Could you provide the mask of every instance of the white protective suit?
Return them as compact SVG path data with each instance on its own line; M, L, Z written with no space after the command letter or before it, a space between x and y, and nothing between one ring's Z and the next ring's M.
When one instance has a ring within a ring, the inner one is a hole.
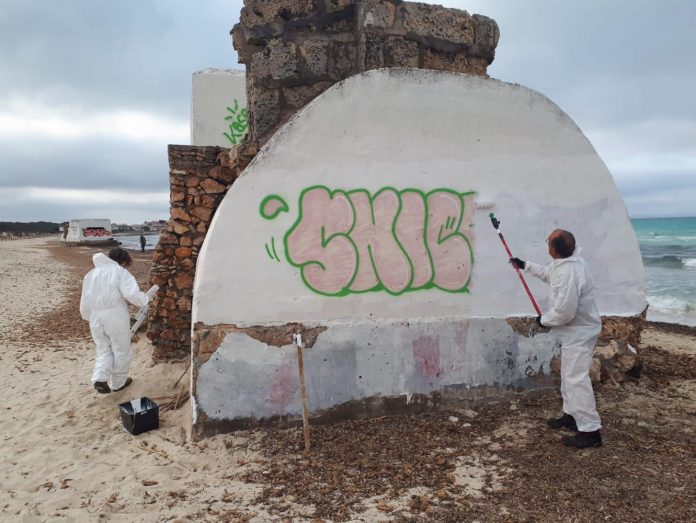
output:
M130 320L126 300L135 305L142 307L148 304L149 298L145 293L141 292L135 279L127 270L104 254L98 253L93 256L94 268L84 277L80 307L80 312L83 319L89 321L91 333L96 346L96 361L91 383L111 381L111 389L117 389L123 387L128 376L128 370L131 358L130 338Z
M601 318L594 298L595 285L586 262L579 256L580 248L576 248L572 256L562 259L555 259L545 267L527 261L524 271L537 277L551 286L550 299L550 309L542 316L541 321L544 326L553 328L561 343L561 391L563 399L563 411L574 418L580 432L591 432L601 429L601 423L597 411L589 372L596 342L601 330Z

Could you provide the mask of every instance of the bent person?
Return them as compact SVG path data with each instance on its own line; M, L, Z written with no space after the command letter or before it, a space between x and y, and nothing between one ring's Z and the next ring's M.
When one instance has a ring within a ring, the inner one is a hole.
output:
M96 348L96 359L91 381L98 393L107 393L121 390L132 383L132 379L127 375L131 359L130 334L130 318L127 307L127 301L137 306L142 307L148 304L149 298L145 293L141 292L135 279L125 267L131 266L132 261L128 252L120 248L110 250L108 257L102 253L98 253L93 256L94 268L84 277L80 306L81 317L90 322L90 329Z
M576 247L575 238L570 232L558 229L552 232L547 240L549 255L554 259L550 264L543 266L513 258L509 261L519 268L550 284L550 309L536 320L540 325L553 328L561 343L561 392L563 400L563 416L548 421L549 426L555 429L566 428L578 432L573 436L564 436L563 441L566 446L579 448L598 447L602 445L600 417L597 413L595 399L589 374L595 344L601 331L601 320L594 296L595 286L587 264L579 255L581 249Z

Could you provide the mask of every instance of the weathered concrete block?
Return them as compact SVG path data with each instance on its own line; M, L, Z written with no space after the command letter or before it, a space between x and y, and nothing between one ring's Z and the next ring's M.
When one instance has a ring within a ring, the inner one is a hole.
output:
M396 6L391 2L383 0L362 0L358 2L358 26L359 30L364 28L373 29L385 29L390 28L394 24L396 12Z
M375 34L367 33L363 35L362 43L363 55L363 70L367 70L380 68L384 66L384 38Z
M261 82L290 80L299 78L297 49L294 43L285 44L279 40L273 40L263 51L253 54L251 62L250 73L256 82Z
M403 26L407 35L417 36L424 39L431 39L444 41L455 44L470 45L474 43L474 25L471 17L466 11L445 8L441 6L420 3L404 2L400 7L400 14L403 18Z
M487 63L484 59L469 57L463 53L452 54L431 49L426 49L423 56L423 68L435 70L473 74L480 76L486 76Z
M390 36L386 38L384 50L385 66L390 67L411 67L416 68L420 66L419 46L417 42L412 41L400 36Z
M499 41L500 33L498 25L492 18L476 14L471 17L474 21L476 50L483 56L489 57L491 62L494 57L494 51Z
M601 377L603 382L610 382L615 384L623 382L628 377L636 378L639 377L642 364L638 353L629 343L624 340L619 340L614 339L606 341L600 340L595 350L598 359L601 363Z
M330 82L319 82L311 85L287 88L282 90L284 100L287 105L292 108L297 110L303 107L312 100L333 84Z
M315 40L307 40L299 44L300 55L304 63L305 68L308 74L315 77L322 78L328 74L328 54L330 47L330 43L325 41Z
M240 24L244 27L254 27L266 25L279 19L285 21L295 18L300 18L309 16L316 12L320 3L316 0L246 0L245 5L240 14Z
M355 4L357 0L325 0L325 8L328 13L331 13L337 11L341 11Z
M343 79L357 72L356 53L356 48L349 44L338 42L333 44L329 69L329 76L334 81Z
M253 88L249 98L250 116L250 138L255 139L266 136L279 122L279 118L281 110L279 92L277 89L269 89L258 86Z

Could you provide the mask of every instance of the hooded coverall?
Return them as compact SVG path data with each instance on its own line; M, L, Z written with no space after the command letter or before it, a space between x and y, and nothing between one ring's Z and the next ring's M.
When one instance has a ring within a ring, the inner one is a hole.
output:
M545 267L528 261L523 270L550 284L550 308L541 318L542 325L553 328L561 344L561 390L563 401L563 411L574 418L580 432L592 432L601 429L601 421L596 409L595 399L589 374L595 344L601 330L601 319L594 297L595 285L586 262L579 255L581 249L577 248L571 257L560 259L555 259Z
M123 387L128 376L128 370L131 359L130 338L130 320L126 300L139 307L147 305L149 298L145 293L141 292L135 279L127 270L100 252L93 256L94 268L84 277L80 307L80 312L83 319L89 321L91 334L96 345L96 360L91 383L111 381L111 389L117 389Z

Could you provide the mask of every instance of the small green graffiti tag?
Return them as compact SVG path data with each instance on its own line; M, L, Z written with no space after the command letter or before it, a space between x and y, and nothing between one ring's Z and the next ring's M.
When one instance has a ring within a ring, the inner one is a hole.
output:
M235 99L232 107L227 106L228 115L224 117L224 120L228 122L228 132L223 132L223 134L231 144L235 145L239 143L246 133L248 128L248 110L242 106L241 110L237 99Z
M400 190L387 186L372 194L367 189L340 190L318 185L303 189L299 197L297 218L284 235L283 242L286 261L299 270L303 282L311 291L328 296L343 296L365 292L384 291L392 295L418 290L433 289L457 293L468 292L473 264L473 216L475 208L475 193L442 188L427 192L411 188ZM289 212L289 206L282 197L273 194L264 198L259 208L261 216L267 220L274 220L281 212ZM266 252L270 259L280 262L273 238L270 247L266 244Z

